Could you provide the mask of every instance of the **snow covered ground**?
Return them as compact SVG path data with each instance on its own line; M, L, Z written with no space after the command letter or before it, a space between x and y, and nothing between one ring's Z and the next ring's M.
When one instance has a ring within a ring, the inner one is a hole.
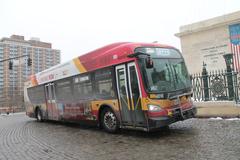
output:
M217 118L208 118L211 120L224 120L233 121L240 120L240 118L226 118L226 119L219 117L215 117Z
M8 113L10 114L2 113L1 112L0 117L8 116L19 115L25 114L25 112L19 112L15 113Z

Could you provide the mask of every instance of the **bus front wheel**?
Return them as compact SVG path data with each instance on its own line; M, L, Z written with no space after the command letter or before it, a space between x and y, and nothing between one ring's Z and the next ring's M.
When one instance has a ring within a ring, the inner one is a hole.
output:
M36 115L37 121L42 122L43 120L43 118L41 110L38 108L36 112Z
M116 133L119 129L119 122L116 116L113 111L109 108L105 108L102 112L101 115L101 122L102 126L104 129L106 131L110 133Z

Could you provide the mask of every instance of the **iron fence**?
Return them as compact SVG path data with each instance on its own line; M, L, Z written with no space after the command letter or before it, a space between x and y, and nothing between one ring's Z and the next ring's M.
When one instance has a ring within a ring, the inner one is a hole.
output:
M225 101L223 100L232 101L236 101L236 103L240 103L240 94L239 96L240 90L240 73L231 71L230 72L226 70L222 70L207 72L205 68L204 67L202 73L196 74L191 75L191 80L193 88L193 97L195 101Z

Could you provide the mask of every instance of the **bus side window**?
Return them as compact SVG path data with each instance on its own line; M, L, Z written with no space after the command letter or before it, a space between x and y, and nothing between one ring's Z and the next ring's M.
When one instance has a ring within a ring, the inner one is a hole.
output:
M27 89L29 98L32 103L37 104L45 103L44 88L44 86L42 85L40 86L29 88Z
M92 99L93 88L92 86L91 75L89 74L85 74L83 75L79 75L75 77L74 78L73 82L74 82L73 88L74 100L78 101L81 100L85 100Z
M99 70L95 72L95 89L96 97L100 99L104 98L109 99L114 98L116 94L115 93L113 85L113 73L111 69L112 68L109 68L105 69Z
M56 88L55 86L56 90L56 99L60 102L71 102L72 100L73 95L72 92L72 86L71 79L67 78L67 79L60 80L56 82Z

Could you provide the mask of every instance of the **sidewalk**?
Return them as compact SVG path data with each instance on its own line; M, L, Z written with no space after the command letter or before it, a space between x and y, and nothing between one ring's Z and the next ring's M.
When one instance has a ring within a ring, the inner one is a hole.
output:
M0 113L0 117L3 116L8 116L19 115L23 115L27 113L25 112L17 112L13 113L8 113L10 114L4 113Z
M200 118L217 117L227 118L231 118L240 117L240 104L236 104L235 102L229 101L215 101L213 102L194 102L194 104L197 108L197 114L196 116Z

